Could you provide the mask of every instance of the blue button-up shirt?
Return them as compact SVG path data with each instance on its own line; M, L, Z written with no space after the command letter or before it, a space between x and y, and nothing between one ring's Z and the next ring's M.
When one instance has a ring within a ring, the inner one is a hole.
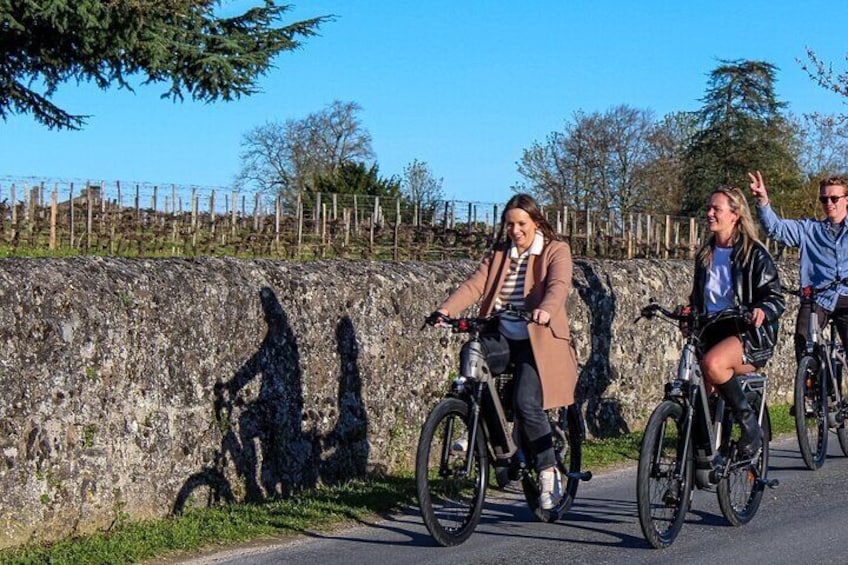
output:
M802 219L792 220L780 218L774 211L769 203L764 206L757 206L759 218L769 237L789 246L800 248L800 275L801 285L820 288L834 281L848 277L848 237L844 228L839 232L838 236L834 236L830 220ZM828 311L833 311L839 295L848 295L848 286L840 285L834 289L818 295L815 301Z

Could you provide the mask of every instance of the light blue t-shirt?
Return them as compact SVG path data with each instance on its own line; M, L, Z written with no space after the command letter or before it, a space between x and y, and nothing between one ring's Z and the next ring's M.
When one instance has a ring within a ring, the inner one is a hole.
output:
M731 277L731 261L732 247L721 247L715 246L713 250L712 263L707 278L705 287L706 307L707 313L715 313L724 310L733 306L733 291Z

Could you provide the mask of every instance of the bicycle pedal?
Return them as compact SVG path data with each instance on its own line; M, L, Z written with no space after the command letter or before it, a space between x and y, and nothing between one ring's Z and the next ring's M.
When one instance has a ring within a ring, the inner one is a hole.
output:
M589 481L592 479L593 475L591 471L584 471L586 472L566 473L565 476L569 479L576 479L582 481Z
M756 480L758 485L764 486L773 489L779 486L779 479L770 479L760 478Z

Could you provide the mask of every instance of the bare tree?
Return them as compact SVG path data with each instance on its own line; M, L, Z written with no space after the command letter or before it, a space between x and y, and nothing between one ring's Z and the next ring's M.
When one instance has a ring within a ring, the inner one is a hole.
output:
M680 213L684 190L683 177L685 169L685 158L686 150L696 131L696 116L689 112L676 112L665 116L654 125L647 139L647 159L644 167L641 171L642 183L646 188L644 195L646 201L642 205L644 210L652 212L675 215Z
M601 209L613 209L625 214L635 210L650 210L657 204L655 184L659 170L668 170L669 152L681 149L670 141L670 133L661 136L662 124L655 124L651 110L638 110L622 104L603 113L575 113L562 132L551 132L545 144L535 143L526 150L518 164L518 172L527 180L513 188L530 192L546 205Z
M790 120L799 133L800 142L798 162L803 173L810 178L816 178L844 173L848 163L848 125L840 116L828 115L809 114L799 118L791 115Z
M569 206L584 207L591 196L589 169L584 163L591 148L583 131L578 125L584 121L585 115L577 111L572 117L573 122L566 122L564 130L551 132L544 143L536 142L528 149L524 150L521 158L517 164L517 171L525 180L512 188L517 191L525 191L531 193L539 202L556 207Z
M415 159L404 167L401 183L402 194L410 203L418 205L422 215L422 219L432 220L439 202L445 199L442 188L443 178L434 177L427 162Z
M787 134L803 179L803 186L801 190L787 191L775 191L773 201L783 215L792 217L815 216L821 211L815 199L818 192L818 182L825 177L845 174L848 167L848 125L842 115L832 115L806 114L800 117L793 115L787 115Z
M358 116L361 108L357 103L334 101L324 109L299 120L288 120L284 122L270 122L252 129L244 135L242 140L241 169L236 179L237 184L246 184L260 190L281 194L289 203L297 198L311 195L319 179L331 178L340 173L342 165L349 163L367 163L373 161L374 155L371 145L371 135L363 126Z
M807 57L807 61L797 60L801 65L803 70L806 71L809 77L822 87L832 91L843 98L848 98L848 71L834 74L832 64L826 62L818 56L813 49L807 47L806 51ZM844 57L848 60L848 54Z

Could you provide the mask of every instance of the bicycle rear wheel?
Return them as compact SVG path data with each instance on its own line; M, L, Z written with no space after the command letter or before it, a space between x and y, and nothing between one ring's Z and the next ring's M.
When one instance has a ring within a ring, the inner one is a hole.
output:
M536 518L541 521L554 521L571 508L579 485L580 479L573 475L581 472L582 458L582 442L584 438L582 419L577 405L573 404L557 411L558 418L551 421L554 449L557 465L562 477L562 497L555 507L555 512L544 510L540 507L539 502L540 491L537 472L533 469L522 480L522 487L526 502Z
M824 462L827 452L828 433L827 410L827 396L823 386L822 375L818 362L812 356L803 356L799 361L795 379L794 399L796 431L800 452L806 466L811 470L819 469Z
M846 429L846 423L842 422L836 429L837 436L843 455L848 456L848 429Z
M560 436L555 440L557 459L560 470L567 478L564 485L563 491L564 501L559 505L561 513L567 511L573 504L580 481L580 479L572 476L582 471L582 445L585 433L581 414L577 404L573 404L560 410L560 419L554 434Z
M770 420L767 406L763 405L764 409L761 426L763 434L762 445L758 458L750 465L732 466L729 475L721 480L717 487L718 502L723 515L734 526L740 526L750 521L756 513L763 497L764 485L756 480L760 478L766 479L768 469L769 443L771 436ZM748 392L748 402L759 416L761 397L759 393ZM732 426L731 434L734 438L739 436L738 424L729 416L726 421Z
M846 428L848 418L846 418L846 413L848 409L846 409L846 402L842 388L842 380L841 375L838 379L839 395L839 400L836 409L841 412L840 416L841 420L836 427L836 432L840 447L844 456L848 456L848 428Z
M416 461L416 489L420 508L425 525L432 536L441 546L454 546L462 543L472 534L480 519L487 485L488 457L483 428L478 426L474 445L468 445L469 431L468 426L469 412L467 402L450 397L436 405L425 422L420 435ZM466 472L468 456L472 458L470 472Z
M693 468L690 450L685 450L684 408L676 401L664 400L653 412L646 427L640 452L637 475L637 505L641 528L648 542L656 549L670 546L682 527L691 499Z

